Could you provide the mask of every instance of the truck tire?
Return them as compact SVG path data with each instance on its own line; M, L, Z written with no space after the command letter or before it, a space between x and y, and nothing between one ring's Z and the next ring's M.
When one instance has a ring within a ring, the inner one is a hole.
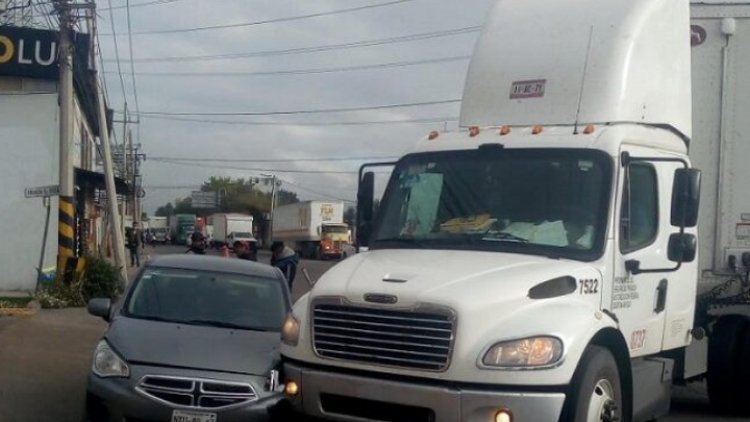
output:
M746 393L750 388L747 380L743 379L743 372L748 372L750 350L746 350L750 343L750 326L747 319L739 316L729 316L720 319L713 328L709 341L708 367L707 378L708 393L711 405L716 411L733 414L748 410L747 398Z
M565 407L560 422L625 422L622 417L623 401L621 382L618 367L613 355L608 349L598 346L589 346L582 356L573 378Z

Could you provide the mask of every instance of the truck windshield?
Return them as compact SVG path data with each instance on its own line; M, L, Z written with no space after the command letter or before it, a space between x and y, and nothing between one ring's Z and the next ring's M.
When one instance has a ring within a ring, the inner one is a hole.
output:
M348 227L346 226L333 226L327 225L323 226L323 233L338 234L347 234L348 232Z
M413 154L402 159L394 170L382 201L371 248L407 248L497 251L541 255L592 261L602 256L612 176L612 159L603 153L589 150L552 149L514 150L495 148L465 151Z

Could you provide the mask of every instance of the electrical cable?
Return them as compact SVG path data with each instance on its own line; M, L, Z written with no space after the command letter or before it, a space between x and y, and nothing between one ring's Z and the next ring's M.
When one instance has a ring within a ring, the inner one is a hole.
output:
M229 53L208 55L155 57L135 58L131 57L122 60L130 60L142 63L175 62L181 62L215 60L231 60L256 57L264 57L322 52L344 49L379 46L399 43L419 41L473 33L481 31L481 26L472 26L460 28L401 36L345 43L277 50L270 50L240 53ZM112 62L112 59L106 59L105 62Z
M362 121L335 121L313 122L287 122L253 121L223 120L188 118L165 116L148 116L141 116L146 119L154 119L194 123L215 124L255 126L277 126L288 127L292 126L309 127L344 126L357 126L378 125L401 124L425 124L444 123L458 121L459 117L445 117L405 119L401 120L384 120Z
M393 0L388 2L342 9L325 12L314 13L303 15L249 22L229 24L212 25L188 28L174 29L168 29L141 31L133 32L133 35L156 35L186 33L216 30L249 27L275 23L288 22L313 18L343 14L396 5L411 2L416 0ZM108 34L106 33L101 35L117 35L113 29L113 33Z
M138 76L157 77L234 77L257 76L298 75L322 74L376 69L401 68L421 65L463 61L469 60L472 56L457 56L431 59L408 61L391 62L376 64L341 67L316 68L284 70L251 72L138 72ZM106 72L109 73L117 73L115 72Z
M140 111L135 68L135 65L133 61L130 61L131 78L133 92L134 96L136 116L138 116ZM129 53L132 58L133 55L133 33L132 28L131 17L130 0L126 0L126 4L127 26L129 42ZM140 141L140 125L136 125L137 140Z
M291 110L283 111L255 112L176 112L144 111L140 112L138 116L258 116L291 115L318 114L369 111L417 107L460 103L462 99L450 99L446 100L428 101L422 102L404 103L379 105L320 109Z
M121 66L117 37L116 34L113 38L114 47L116 60L120 83L125 104L127 104L127 95L123 76ZM111 10L112 4L112 0L107 0L110 7L110 13L111 26L114 34L115 30L114 15Z

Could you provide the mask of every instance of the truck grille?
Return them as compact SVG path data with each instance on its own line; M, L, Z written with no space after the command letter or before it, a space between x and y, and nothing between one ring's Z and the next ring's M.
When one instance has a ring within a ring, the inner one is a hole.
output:
M245 403L256 400L257 396L252 386L248 384L211 380L170 377L166 376L154 376L150 375L142 378L135 390L148 397L157 401L179 406L207 409L216 409Z
M448 367L454 339L455 319L452 313L443 311L424 311L392 310L329 304L318 304L314 307L313 330L314 346L317 354L323 357L371 363L390 366L435 371L443 371Z

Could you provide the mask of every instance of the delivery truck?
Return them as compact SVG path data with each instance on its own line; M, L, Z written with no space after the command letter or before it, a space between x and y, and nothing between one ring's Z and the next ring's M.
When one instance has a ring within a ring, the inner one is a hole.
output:
M191 234L192 234L195 229L196 223L196 215L192 214L176 214L169 217L169 226L171 234L170 238L173 244L178 245L187 245Z
M242 241L247 242L255 242L253 227L254 218L250 215L231 213L233 214L214 214L211 219L213 226L213 247L226 247L233 248L236 242Z
M272 241L282 241L297 252L303 258L325 259L332 258L342 258L349 243L349 227L344 221L344 202L328 201L305 201L274 208L272 223Z
M750 165L750 1L624 0L499 0L487 20L470 65L463 96L460 131L431 133L397 162L377 212L372 213L374 165L362 167L358 197L358 241L364 251L330 269L296 305L284 323L282 352L287 398L302 413L342 421L479 422L650 421L669 413L672 386L706 379L710 403L719 411L750 415Z

